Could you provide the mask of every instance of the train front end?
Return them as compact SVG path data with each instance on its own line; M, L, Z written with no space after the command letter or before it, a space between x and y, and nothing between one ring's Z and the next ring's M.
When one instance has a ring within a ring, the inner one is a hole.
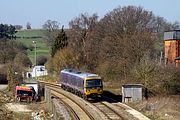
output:
M96 98L94 99L98 98L101 98L103 93L103 85L102 81L100 77L90 77L86 78L86 79L84 83L84 92L88 99L89 98Z

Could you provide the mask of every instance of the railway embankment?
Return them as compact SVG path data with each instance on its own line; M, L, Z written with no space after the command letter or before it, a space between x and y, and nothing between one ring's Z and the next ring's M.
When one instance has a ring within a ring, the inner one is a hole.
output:
M26 101L18 102L14 101L13 95L5 89L6 89L7 85L0 85L0 120L26 120L37 119L39 120L47 118L51 118L52 116L52 114L50 114L45 106L46 106L45 102L37 102L27 103Z
M135 103L129 103L128 105L139 111L149 117L150 119L155 120L161 120L159 119L166 120L179 120L180 116L180 95L172 95L170 96L159 96L150 98L141 102Z
M12 111L8 110L4 105L9 102L12 102L14 100L12 98L7 95L4 91L0 91L0 120L7 120L5 119L9 120L13 119L13 115Z

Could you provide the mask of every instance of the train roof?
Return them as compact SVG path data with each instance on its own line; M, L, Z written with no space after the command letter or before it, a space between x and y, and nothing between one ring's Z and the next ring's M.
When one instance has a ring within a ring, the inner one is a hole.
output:
M70 69L65 69L61 71L61 73L65 73L76 76L82 78L91 78L89 77L93 78L92 77L98 78L97 77L101 78L100 77L99 75L90 73L79 71L74 70Z

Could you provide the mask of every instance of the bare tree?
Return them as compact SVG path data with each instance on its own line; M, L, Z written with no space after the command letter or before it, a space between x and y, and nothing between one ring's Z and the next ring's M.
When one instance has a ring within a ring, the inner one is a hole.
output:
M47 30L52 32L53 31L57 31L55 30L59 29L59 25L61 25L56 21L48 20L44 23L43 28L43 29Z
M180 28L180 22L176 21L173 23L172 24L172 29L175 30L179 30Z
M24 27L22 25L14 25L16 30L20 30Z
M31 29L31 25L30 22L27 22L26 27L27 29Z
M46 30L45 35L45 39L47 40L47 44L50 45L52 45L56 37L59 30L59 27L60 23L56 22L58 21L47 20L42 27L43 27L44 30Z
M69 23L70 29L69 35L70 37L69 45L75 50L81 53L81 58L87 68L88 63L87 63L90 58L89 57L89 51L92 51L91 44L89 44L91 37L92 33L93 35L94 29L96 25L98 22L98 18L97 14L89 15L86 13L82 13L84 14L80 14L79 17L76 18Z

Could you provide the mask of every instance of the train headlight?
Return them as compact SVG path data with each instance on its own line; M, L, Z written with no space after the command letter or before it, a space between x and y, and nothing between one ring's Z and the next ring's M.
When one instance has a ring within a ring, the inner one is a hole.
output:
M101 89L100 87L97 87L97 90L98 92L102 90Z

